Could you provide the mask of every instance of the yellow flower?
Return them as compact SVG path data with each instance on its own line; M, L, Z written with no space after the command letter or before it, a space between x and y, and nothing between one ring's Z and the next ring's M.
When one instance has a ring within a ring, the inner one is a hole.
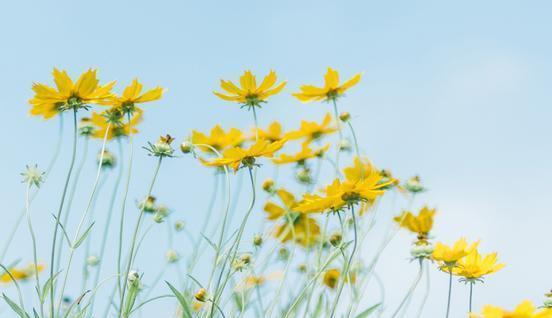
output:
M435 261L443 263L444 266L455 266L458 261L469 254L473 251L476 250L479 244L479 241L468 245L468 244L465 238L462 238L456 241L452 247L450 247L440 242L437 242L434 247L434 250L432 254L432 257Z
M323 155L329 148L329 144L328 144L321 148L315 149L310 148L309 143L303 143L301 151L293 155L282 154L278 157L274 158L273 161L276 164L281 164L296 163L300 165L304 165L305 161L309 159L323 156Z
M99 85L99 80L97 79L96 70L89 69L80 76L75 84L65 70L61 71L54 67L53 76L56 88L40 83L33 83L32 88L35 94L33 98L28 101L32 106L30 113L34 116L41 116L45 119L51 118L60 112L70 108L82 108L89 104L98 104L112 97L111 90L116 83L113 81L105 85Z
M268 126L266 130L259 128L257 129L258 137L259 139L263 139L271 141L271 142L278 141L284 138L284 133L283 131L280 123L276 121L274 121ZM255 133L255 129L253 129L252 138L250 139L255 140L257 138Z
M259 140L248 148L235 147L227 149L223 152L222 157L209 160L201 160L207 166L214 166L218 167L223 166L229 166L236 172L241 167L247 167L251 168L256 165L256 158L263 157L269 157L282 148L286 141L285 139L280 141L271 143L271 142L264 140Z
M283 203L283 207L270 201L265 204L264 210L267 214L267 218L272 221L281 220L281 224L276 225L273 235L283 243L293 240L297 243L303 246L310 246L317 242L320 235L320 228L315 219L312 218L305 214L294 211L298 204L293 194L284 189L279 189L276 193L282 202Z
M305 138L305 140L309 142L320 138L325 135L333 133L337 131L337 128L331 125L332 119L331 114L327 113L323 120L321 124L314 122L302 121L299 130L291 131L286 134L286 139L300 139Z
M283 272L279 271L274 272L267 275L252 275L245 277L246 278L233 289L237 292L242 292L264 285L266 282L271 281L281 280L283 277Z
M234 128L230 128L227 133L220 125L216 125L216 126L212 128L209 135L194 130L192 133L191 139L190 141L194 144L199 145L198 148L207 153L212 153L211 149L207 147L201 146L201 144L210 146L214 148L218 151L222 151L228 148L238 146L242 144L244 140L244 136L241 130Z
M102 104L121 108L124 113L130 112L131 113L136 110L135 104L145 103L161 99L163 94L165 90L159 86L149 90L142 93L143 86L136 77L130 85L125 88L122 95L120 96L113 95L109 100L102 102Z
M323 278L323 283L328 287L334 290L337 286L341 275L339 270L334 268L335 269L329 269L325 271ZM352 282L352 284L356 284L356 275L354 271L349 273L349 279L347 279L347 283Z
M386 188L390 183L381 183L382 175L376 170L372 170L364 179L356 181L347 180L343 181L336 179L328 186L322 190L323 196L312 194L305 194L302 201L297 208L297 212L310 213L330 211L338 211L349 205L365 202L371 202L384 193Z
M412 232L417 234L422 239L427 239L427 235L431 230L433 226L433 221L436 210L428 207L424 206L419 212L417 216L409 211L405 211L400 215L395 217L394 221L398 223L400 227L402 227Z
M452 268L452 272L454 275L462 277L469 281L480 280L486 275L494 273L504 268L505 264L501 263L497 263L497 253L492 253L482 256L475 248L470 254L459 260L454 268ZM446 272L451 272L448 267L441 268Z
M111 124L111 125L108 124L107 111L104 111L101 113L92 112L90 120L95 127L92 135L94 138L103 139L107 130L109 125L109 131L107 134L107 139L110 140L114 138L118 138L135 134L139 132L136 127L143 119L143 113L141 109L137 109L132 116L130 123L126 122L119 121Z
M258 106L262 103L266 102L269 97L278 93L283 89L287 82L282 82L275 86L277 79L276 72L272 71L265 77L259 86L257 86L256 77L249 71L245 71L243 75L240 78L240 88L230 81L222 80L220 82L220 86L225 92L224 94L215 91L214 94L223 100L235 102L251 107Z
M357 84L361 78L361 74L357 74L352 78L340 85L339 80L339 75L337 71L329 67L327 72L324 78L325 82L324 87L318 87L311 85L304 85L300 87L300 92L292 94L302 102L322 101L323 100L329 101L330 100L334 100L341 96L350 88Z
M24 267L20 268L16 268L14 267L10 269L9 270L14 279L20 281L28 279L34 276L35 275L35 265L36 264L32 263ZM0 278L0 282L7 283L13 282L11 277L8 273L4 273ZM39 273L44 269L44 265L39 263L36 267L37 267Z
M499 307L494 306L490 305L485 306L481 314L470 314L470 318L552 318L552 309L543 309L539 310L534 306L532 302L527 300L518 305L513 311L508 311Z

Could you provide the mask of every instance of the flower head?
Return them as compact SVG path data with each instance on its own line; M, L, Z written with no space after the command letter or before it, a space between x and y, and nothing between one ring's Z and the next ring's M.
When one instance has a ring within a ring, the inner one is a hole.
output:
M535 305L530 301L524 301L516 307L513 311L509 311L499 307L490 305L485 306L481 314L477 314L471 313L469 318L552 318L552 309L537 309Z
M419 212L417 216L409 211L405 211L400 215L395 217L394 221L398 223L400 227L404 228L408 230L413 233L418 234L419 239L424 241L427 237L433 226L434 218L435 212L436 214L436 209L432 209L425 205Z
M298 202L293 194L284 189L280 189L275 192L282 203L282 206L270 201L265 204L264 209L269 220L276 221L278 220L282 222L275 227L273 235L283 243L293 240L300 245L307 247L317 242L320 235L320 228L315 219L311 218L306 214L300 213L295 210L298 205Z
M44 175L45 173L39 169L38 170L38 165L34 164L36 165L32 166L27 165L26 168L25 172L21 173L23 177L23 183L36 186L38 188L43 183L44 179Z
M273 161L276 164L281 164L296 163L299 165L304 165L307 160L309 159L322 157L329 148L329 143L323 147L316 149L311 148L308 143L303 143L301 150L297 153L292 155L282 154L278 157L274 158Z
M335 289L338 285L339 280L341 275L340 271L338 269L332 268L334 269L329 269L325 271L323 278L323 284L332 289ZM347 279L347 283L351 282L353 285L356 281L356 275L354 271L350 271L352 272L349 272L349 279Z
M297 130L288 132L285 136L286 138L291 140L296 139L304 139L308 142L319 139L325 135L331 134L337 131L337 128L332 125L332 117L328 112L323 119L322 123L318 124L317 122L302 121L299 129Z
M236 285L233 291L240 292L244 292L251 289L261 286L270 281L282 280L283 276L283 272L279 271L276 271L266 275L250 275L244 278L242 282Z
M505 264L501 263L497 263L497 252L484 255L480 255L476 248L466 256L458 261L455 267L451 268L454 275L463 277L467 281L480 281L487 275L494 273L505 267ZM450 273L450 268L444 267L443 270Z
M41 116L46 120L65 110L70 109L86 108L91 104L98 104L103 102L112 97L111 90L116 83L113 81L105 85L100 85L97 77L96 70L90 69L82 74L76 82L71 79L65 70L61 71L54 67L53 76L56 88L40 83L34 83L32 88L35 94L33 98L28 101L32 106L30 113L35 116Z
M7 283L12 282L12 278L18 281L26 280L35 275L37 268L39 273L44 269L44 264L37 264L31 263L24 267L16 268L18 267L13 267L9 269L9 273L6 272L0 276L0 282Z
M174 150L171 145L175 138L168 134L164 136L160 136L157 142L153 144L149 142L147 147L144 147L149 153L151 156L162 157L173 157Z
M319 87L311 85L304 85L300 87L300 92L292 94L302 102L325 101L335 100L340 97L349 89L357 84L361 78L361 74L357 74L347 81L340 85L339 76L339 72L329 67L325 76L324 77L325 82L323 87Z
M142 93L143 85L135 78L130 85L125 88L121 96L114 95L107 100L102 102L102 104L111 106L116 107L121 109L123 113L132 113L140 108L138 108L135 105L137 104L149 102L161 99L165 89L158 86L152 89L146 91Z
M115 119L111 109L100 113L92 112L90 120L95 127L91 136L102 140L106 135L107 130L107 140L109 140L126 137L132 134L136 134L139 132L136 126L143 121L143 112L140 110L135 111L132 116L130 122L124 122L122 117Z
M322 191L323 195L311 194L305 194L302 201L296 209L301 212L308 213L331 211L335 212L339 211L345 207L365 202L371 202L384 193L384 189L390 184L381 182L382 176L376 169L372 169L362 180L347 180L343 181L336 179Z
M270 142L266 140L259 140L248 148L235 147L225 150L220 158L216 158L209 160L202 160L203 164L207 166L229 166L236 172L241 167L247 167L251 168L256 165L256 159L260 157L269 157L282 148L286 141L285 139L277 142Z
M473 251L476 250L480 242L478 241L469 245L465 238L461 238L455 242L452 246L448 246L440 242L437 242L434 247L434 250L432 256L433 259L447 267L450 266L455 266L458 261L469 254Z
M224 100L229 101L236 102L248 107L260 107L260 104L266 102L269 97L278 93L283 89L287 82L282 82L276 85L277 77L276 73L272 71L265 77L259 86L257 86L255 74L254 76L251 71L245 71L243 75L240 78L240 85L239 87L230 81L224 80L220 80L220 87L226 92L224 93L214 92L215 95Z
M268 126L266 130L261 128L257 128L257 130L258 138L268 140L272 142L278 141L284 139L285 134L284 133L281 125L278 121L274 121ZM252 140L256 140L256 136L255 129L253 129Z
M230 128L227 132L219 125L215 125L211 130L209 135L194 130L190 139L191 143L198 146L198 148L207 153L214 153L209 147L201 146L202 145L207 145L212 147L218 151L222 151L228 148L235 147L241 145L245 139L242 131L236 128Z

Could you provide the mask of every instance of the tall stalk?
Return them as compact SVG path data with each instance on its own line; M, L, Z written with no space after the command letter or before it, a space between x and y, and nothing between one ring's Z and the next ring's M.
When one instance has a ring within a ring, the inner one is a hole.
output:
M452 268L449 268L449 280L448 295L446 311L446 318L448 318L450 313L451 298L452 292L452 280L453 276L452 272Z
M414 292L421 279L423 272L423 258L419 258L419 268L418 273L414 281L406 294L397 308L392 315L391 318L397 317L397 316L401 311L402 310L406 308L405 305L407 303Z
M28 226L32 241L33 255L34 269L36 288L37 294L42 290L41 287L39 276L36 239L35 233L33 229L30 211L30 203L29 194L32 183L28 182L26 186L25 197L25 207L28 225ZM44 316L43 300L39 296L40 302L40 311L42 316Z
M73 123L74 131L73 135L72 152L70 163L63 189L56 217L53 236L52 243L50 265L49 279L52 280L54 279L54 270L57 236L58 230L60 222L60 218L62 213L69 184L73 170L76 156L76 149L78 132L77 125L77 109L73 107ZM55 297L54 292L54 285L50 290L50 317L53 318L55 309L54 308Z

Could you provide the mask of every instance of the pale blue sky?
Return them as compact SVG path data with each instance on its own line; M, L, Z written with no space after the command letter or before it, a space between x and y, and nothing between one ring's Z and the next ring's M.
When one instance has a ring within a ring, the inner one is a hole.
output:
M539 303L544 292L552 287L549 228L552 218L549 199L552 155L550 148L550 86L552 82L550 1L219 1L13 1L2 5L0 24L3 45L0 51L0 105L4 119L0 129L3 140L0 193L4 213L0 232L7 232L22 207L24 190L19 174L27 163L48 164L56 138L57 124L27 116L32 81L48 82L54 65L75 75L89 67L97 67L102 80L116 79L123 85L137 76L148 86L160 85L169 89L164 100L148 106L137 145L168 131L181 141L193 129L205 130L217 123L245 128L250 127L250 114L216 98L211 92L220 78L236 79L245 68L261 74L275 68L281 78L288 80L288 87L258 114L262 123L279 118L290 129L302 118L319 119L328 108L324 104L301 105L288 95L302 83L319 83L327 66L337 67L345 78L359 71L365 72L362 82L343 100L341 108L352 112L364 153L402 178L419 173L431 190L419 200L440 208L434 235L448 242L462 235L482 240L483 250L497 250L508 266L476 291L478 305L489 302L509 306L527 297ZM163 202L174 208L179 217L194 225L194 216L203 213L210 173L188 158L170 161L162 168L157 193L164 193ZM49 237L52 224L50 214L54 211L69 152L66 143L61 159L36 202L33 211L40 237ZM400 235L384 258L386 267L378 270L392 290L405 289L416 269L405 261L410 237ZM136 176L131 199L138 198L145 191L153 161L137 148ZM443 312L446 277L434 273L428 314ZM28 236L25 228L20 232L8 258L30 258ZM162 263L162 253L152 253L141 267L145 270ZM465 305L465 288L459 285L456 303L459 318ZM158 312L168 305L161 302L144 313ZM155 251L156 242L146 242L144 251ZM90 185L93 164L82 179ZM388 296L391 306L401 297L401 293ZM45 260L47 243L43 241L42 256ZM90 187L83 186L83 199Z

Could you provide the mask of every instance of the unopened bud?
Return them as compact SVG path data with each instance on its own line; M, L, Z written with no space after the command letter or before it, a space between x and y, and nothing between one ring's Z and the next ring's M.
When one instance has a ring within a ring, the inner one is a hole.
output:
M339 116L339 119L344 122L345 122L349 121L351 117L350 113L346 112L342 112Z
M205 302L207 299L207 290L205 288L201 288L195 293L194 297L197 301L201 302Z
M182 153L186 154L190 153L193 149L193 145L192 143L188 141L183 141L180 146L180 151L181 149Z
M253 245L257 247L261 246L263 243L263 239L261 235L257 234L255 234L253 238Z
M91 255L86 258L86 264L89 266L96 266L100 261L98 257L94 255Z
M340 246L340 245L342 241L342 234L340 233L335 233L330 236L329 241L332 246L336 247Z

